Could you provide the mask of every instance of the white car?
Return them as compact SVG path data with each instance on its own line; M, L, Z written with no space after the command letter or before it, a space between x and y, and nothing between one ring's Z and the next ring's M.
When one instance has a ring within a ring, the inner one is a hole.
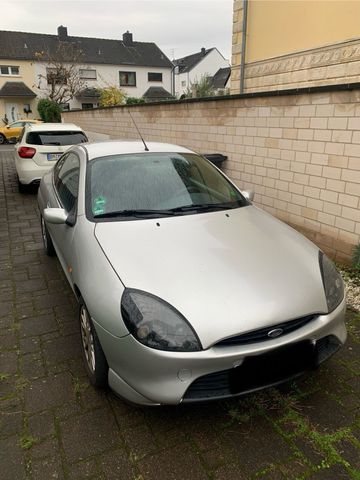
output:
M88 141L86 136L82 129L74 124L68 123L45 123L39 124L26 125L23 130L18 142L15 146L15 163L18 179L19 192L23 193L28 185L34 184L38 184L43 175L51 169L63 153L72 145L83 143Z

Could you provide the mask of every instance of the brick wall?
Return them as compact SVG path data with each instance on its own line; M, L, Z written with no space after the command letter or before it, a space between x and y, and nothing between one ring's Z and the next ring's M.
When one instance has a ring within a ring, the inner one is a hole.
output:
M255 189L255 201L257 205L300 230L331 255L339 260L349 260L354 246L360 242L360 86L358 90L328 91L253 97L246 95L212 99L208 101L189 101L173 103L132 106L131 111L145 139L180 144L203 153L219 152L228 155L224 170L241 189ZM131 139L138 138L126 106L113 108L68 112L63 114L64 121L70 121L82 126L84 130L114 139Z

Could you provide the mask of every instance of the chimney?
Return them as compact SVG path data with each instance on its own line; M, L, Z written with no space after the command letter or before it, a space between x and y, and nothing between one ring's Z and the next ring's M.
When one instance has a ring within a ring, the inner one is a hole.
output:
M123 43L127 46L132 46L133 44L133 34L128 31L123 34Z
M206 54L206 50L203 46L201 49L201 52L204 57Z
M66 41L68 37L67 29L68 28L61 25L62 26L59 26L57 30L58 34L58 37L60 41Z

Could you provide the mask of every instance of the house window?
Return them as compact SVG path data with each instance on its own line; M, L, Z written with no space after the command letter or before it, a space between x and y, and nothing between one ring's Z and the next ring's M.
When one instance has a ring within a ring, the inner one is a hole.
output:
M0 74L3 75L19 75L19 67L17 66L11 66L1 65L0 68Z
M63 69L50 68L46 68L47 80L48 85L55 84L66 84L67 82L66 74L61 70Z
M68 103L62 103L60 104L62 111L70 111L70 104Z
M96 80L97 78L97 73L95 69L80 69L80 78L83 79Z
M82 109L90 109L94 108L94 107L93 103L82 103Z
M148 72L148 81L151 82L162 82L162 73L152 72Z
M120 86L136 86L136 72L127 72L121 71L119 72L120 80Z
M186 85L186 81L182 81L181 84L182 87L185 87Z

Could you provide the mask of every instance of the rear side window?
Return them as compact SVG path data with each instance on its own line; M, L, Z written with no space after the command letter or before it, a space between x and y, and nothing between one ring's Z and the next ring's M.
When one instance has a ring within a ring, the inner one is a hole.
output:
M26 143L33 145L55 145L59 146L72 145L87 142L88 140L86 136L83 132L77 131L39 131L37 132L31 132L27 134Z

